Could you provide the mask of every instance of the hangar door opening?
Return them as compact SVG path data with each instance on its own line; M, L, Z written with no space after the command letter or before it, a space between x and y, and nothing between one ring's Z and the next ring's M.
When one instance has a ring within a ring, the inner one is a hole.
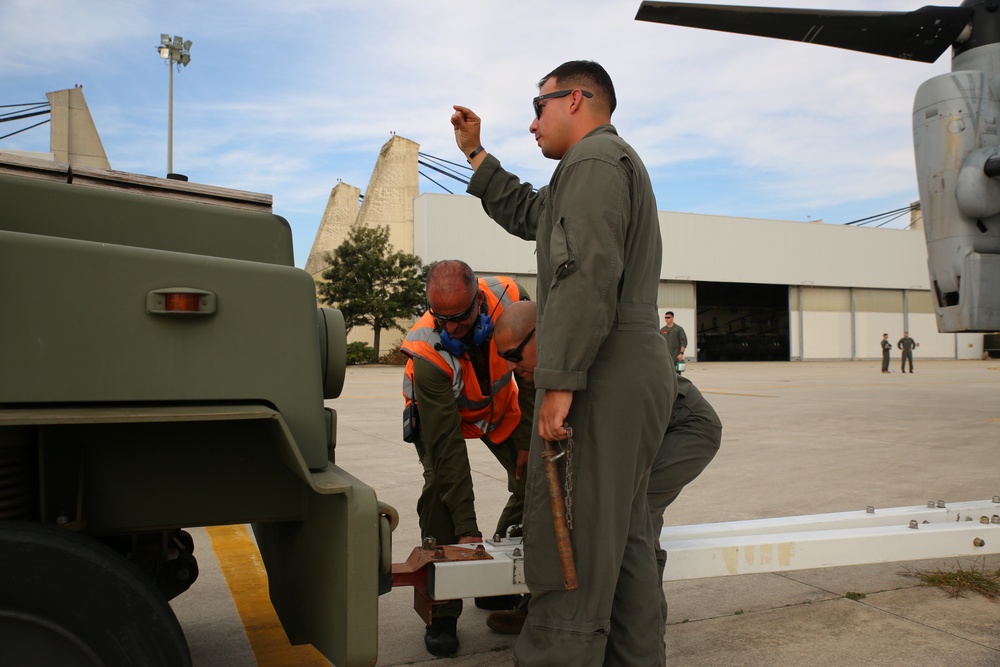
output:
M698 361L788 361L790 356L789 309L787 285L698 282L696 286Z

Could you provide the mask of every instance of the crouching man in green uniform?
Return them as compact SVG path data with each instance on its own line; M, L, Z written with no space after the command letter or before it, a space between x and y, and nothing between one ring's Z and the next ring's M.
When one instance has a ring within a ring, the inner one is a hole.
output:
M480 145L480 118L467 107L456 106L451 119L458 145L475 170L467 191L480 198L487 214L510 233L536 242L538 300L535 433L530 446L525 503L525 578L531 597L527 620L514 648L515 663L524 666L547 665L652 667L661 663L664 627L647 494L649 471L666 429L678 378L658 330L657 298L662 252L656 203L649 177L640 158L609 122L617 103L613 83L602 66L588 60L565 63L540 80L530 130L545 157L559 161L548 184L537 190L508 172ZM565 441L571 436L566 426L572 426L572 464L564 467L573 489L571 534L579 588L565 591L541 453L544 441Z
M422 538L432 536L441 544L482 542L475 511L473 488L466 439L479 438L506 470L511 496L498 521L496 533L504 534L509 526L522 523L525 483L514 477L518 451L528 449L532 431L533 391L520 392L505 363L498 355L493 336L494 321L508 306L527 296L511 277L478 278L466 263L456 260L444 260L434 265L428 273L427 288L428 310L409 331L400 349L408 358L404 373L404 440L414 444L423 468L424 485L416 507ZM432 655L451 655L458 651L457 619L462 609L461 599L433 606L431 624L425 629L425 647ZM521 596L513 596L506 608L517 605ZM489 597L476 604L499 600Z
M648 486L647 495L655 540L655 552L661 582L668 554L659 545L659 536L664 524L664 511L677 498L685 486L697 478L715 456L720 446L722 434L722 424L715 410L691 381L683 376L678 378L678 390L667 431L652 464ZM536 364L537 348L534 338L537 308L535 303L527 301L513 304L497 319L495 337L499 354L521 381L532 382ZM527 613L527 605L523 604L512 610L493 611L487 618L487 625L498 632L512 634L520 632ZM667 612L665 595L661 604L664 620Z

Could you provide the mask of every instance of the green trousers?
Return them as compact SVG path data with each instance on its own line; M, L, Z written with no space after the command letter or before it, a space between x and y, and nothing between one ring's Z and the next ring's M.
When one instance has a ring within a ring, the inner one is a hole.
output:
M660 547L659 539L664 523L664 511L679 495L685 486L695 479L713 459L720 446L722 434L722 424L712 406L705 400L697 389L692 387L686 396L679 397L675 403L669 426L651 469L647 495L655 542L655 551L660 583L661 614L665 624L667 616L667 602L662 586L663 575L667 559L667 552Z
M423 469L424 484L417 505L418 520L422 539L432 535L439 545L455 544L458 540L448 507L440 492L436 473L429 464L422 441L418 439L415 444ZM504 535L508 527L522 523L526 475L519 481L515 479L517 451L510 438L496 447L485 443L475 443L471 446L487 447L501 464L507 473L508 489L511 495L499 518L495 532ZM446 616L460 616L462 609L462 600L452 600L434 606L432 613L433 617Z
M572 482L572 541L579 587L571 592L564 589L545 474L540 455L543 444L537 435L532 439L525 510L525 576L532 596L524 626L514 647L515 664L524 667L557 666L652 667L659 664L663 653L662 586L658 585L653 535L647 499L649 471L668 424L676 387L676 376L665 363L629 362L664 357L663 340L637 332L613 331L588 372L587 389L574 392L568 420L573 429ZM568 456L559 459L564 475ZM544 394L539 390L536 407Z

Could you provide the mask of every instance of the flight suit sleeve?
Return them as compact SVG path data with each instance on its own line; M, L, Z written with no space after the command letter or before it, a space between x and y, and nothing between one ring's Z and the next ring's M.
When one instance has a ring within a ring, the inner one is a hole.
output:
M461 419L449 379L446 374L429 362L416 358L414 362L414 376L415 394L421 417L421 434L425 451L424 456L429 458L441 500L450 512L456 536L460 536L479 531L476 518L471 470L466 443L461 431Z
M682 350L686 350L688 343L686 333L683 328L680 328L678 334L679 332L679 346Z
M467 189L468 193L479 198L487 215L511 234L527 240L535 240L538 226L538 218L546 200L545 187L536 192L530 183L523 183L514 175L502 169L499 161L489 153L473 174Z
M615 163L600 159L582 159L566 166L553 177L548 203L553 221L549 257L553 278L538 331L538 362L534 377L537 386L544 389L575 390L586 389L587 373L615 320L618 297L618 285L623 273L625 237L630 207L628 179L623 169Z

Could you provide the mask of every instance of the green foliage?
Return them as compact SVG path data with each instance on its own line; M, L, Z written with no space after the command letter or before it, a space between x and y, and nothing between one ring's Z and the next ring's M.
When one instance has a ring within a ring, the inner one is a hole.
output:
M401 352L401 343L397 343L393 348L384 355L381 356L378 363L384 365L389 365L402 366L406 364L408 357Z
M844 597L848 599L854 600L856 601L861 600L866 598L866 594L861 592L855 592L851 591L845 593Z
M395 251L389 240L389 229L385 226L371 227L355 226L342 244L326 256L330 266L322 274L323 280L316 285L321 301L340 310L344 317L347 331L357 326L370 326L374 331L374 359L378 357L380 334L382 330L394 329L405 332L406 328L398 324L396 320L407 320L422 312L425 302L425 284L427 268L416 255Z
M347 344L346 355L346 362L349 365L364 364L372 363L375 358L375 352L373 348L365 342L353 342Z

